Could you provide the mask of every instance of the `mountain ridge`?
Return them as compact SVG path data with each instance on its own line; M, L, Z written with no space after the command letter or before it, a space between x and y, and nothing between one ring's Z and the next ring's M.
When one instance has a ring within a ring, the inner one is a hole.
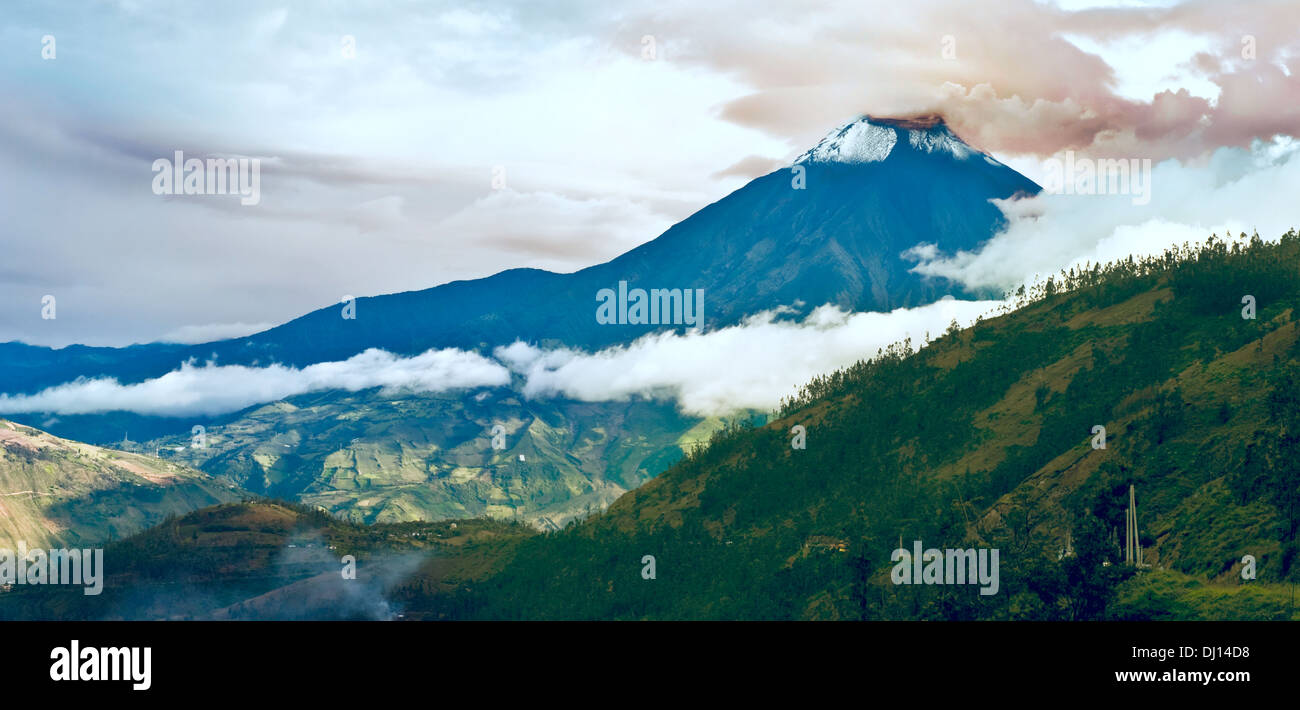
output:
M526 268L508 269L481 279L458 280L427 289L356 299L354 319L341 318L341 305L328 306L251 336L195 345L141 344L120 348L68 347L56 350L16 343L0 343L0 393L28 394L81 377L111 377L128 384L162 375L189 359L244 365L276 363L297 366L340 360L372 347L404 355L451 347L484 351L519 340L591 350L629 342L658 329L685 330L682 324L600 326L595 320L595 292L626 280L633 288L705 288L707 329L734 324L751 314L801 302L813 307L829 302L851 310L884 310L925 304L946 295L972 295L956 283L915 275L900 253L921 243L934 243L947 250L973 249L1005 225L1003 215L990 201L1038 193L1039 187L1006 166L911 148L895 150L885 162L857 164L818 162L805 165L804 183L795 182L788 167L769 173L701 209L654 238L609 261L565 274Z

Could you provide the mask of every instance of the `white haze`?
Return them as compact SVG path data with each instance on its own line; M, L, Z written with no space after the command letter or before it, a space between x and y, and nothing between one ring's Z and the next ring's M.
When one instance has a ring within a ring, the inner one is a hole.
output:
M520 342L497 350L495 355L525 377L524 394L531 398L559 396L585 401L623 400L635 396L675 400L683 413L702 417L745 409L773 409L814 377L874 356L880 348L909 337L917 348L927 335L935 340L955 319L962 327L1006 304L1001 301L964 301L948 298L929 305L883 313L874 312L850 313L829 305L818 307L802 321L778 320L779 311L767 311L750 317L742 324L704 333L692 331L684 335L668 332L649 335L629 344L590 354L564 349L544 351Z
M260 367L182 364L180 368L160 377L133 384L121 384L112 378L80 379L28 395L0 395L0 414L37 411L64 414L86 414L122 410L148 415L172 416L213 415L233 412L255 404L270 402L309 392L337 389L352 391L381 387L391 391L437 392L452 389L509 384L510 377L507 369L478 354L455 349L429 351L413 358L403 358L372 348L348 359L311 365L300 369L279 365Z
M1050 277L1062 269L1123 259L1131 255L1158 255L1171 246L1204 241L1211 233L1236 235L1257 231L1263 239L1275 240L1292 227L1300 228L1300 215L1295 208L1300 189L1300 142L1282 136L1269 143L1256 141L1252 149L1221 148L1203 163L1168 161L1156 165L1151 172L1151 199L1148 205L1134 205L1132 195L1089 195L1041 194L1033 198L999 203L1010 225L977 251L941 255L933 245L920 245L903 254L919 263L912 269L920 274L946 277L971 287L1008 289Z
M267 322L255 323L233 322L235 323L217 323L198 325L187 325L172 330L159 338L157 342L187 344L200 344L223 340L243 337L270 329L277 324Z
M223 414L309 392L336 389L355 391L379 386L388 391L429 392L510 385L512 371L522 376L522 393L531 399L564 398L595 402L626 399L636 396L674 401L685 414L705 416L747 409L772 409L814 377L874 356L880 348L910 337L915 347L940 335L954 319L963 327L1006 304L1001 301L959 301L949 297L933 304L885 313L850 313L829 305L818 307L801 321L782 318L787 309L762 312L737 325L708 332L650 334L628 345L590 353L567 349L542 350L521 341L495 350L496 360L457 349L434 350L406 359L373 348L344 361L315 364L300 369L277 365L259 367L185 364L168 374L136 384L122 384L112 379L81 379L28 395L0 395L0 414L27 412L78 414L118 411L174 417Z

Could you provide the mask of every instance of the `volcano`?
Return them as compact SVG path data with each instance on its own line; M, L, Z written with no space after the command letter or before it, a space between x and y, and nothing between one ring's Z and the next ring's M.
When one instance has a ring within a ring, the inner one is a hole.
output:
M805 310L828 303L857 312L923 305L948 295L978 296L947 280L915 274L903 252L921 244L934 244L943 252L975 249L1006 224L994 201L1036 194L1040 186L957 137L938 116L887 118L863 116L835 129L791 164L761 177L681 221L656 238L608 262L568 274L517 268L476 280L453 282L424 290L356 299L354 319L341 317L341 306L332 305L249 337L196 345L149 344L120 348L71 347L55 350L16 343L0 344L0 392L29 393L81 377L112 376L125 383L161 376L189 358L226 364L283 364L297 366L344 359L371 347L411 356L432 348L455 347L483 351L518 340L590 350L627 342L656 329L685 329L687 324L601 323L596 316L599 293L625 283L630 290L703 289L707 330L733 324L752 314L782 306Z

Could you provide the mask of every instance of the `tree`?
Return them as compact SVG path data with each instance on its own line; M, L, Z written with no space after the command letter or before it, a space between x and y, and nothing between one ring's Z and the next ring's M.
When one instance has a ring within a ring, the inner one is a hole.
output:
M1267 443L1267 456L1268 465L1264 478L1265 495L1278 509L1285 520L1283 542L1294 542L1300 519L1300 390L1296 390L1300 382L1300 372L1294 362L1274 378L1267 399L1267 408L1274 425L1274 434Z
M1099 620L1105 618L1105 612L1114 596L1117 585L1131 574L1131 569L1115 564L1111 557L1114 550L1110 543L1108 528L1104 521L1088 512L1077 518L1073 530L1074 555L1061 561L1065 579L1065 604L1069 620Z

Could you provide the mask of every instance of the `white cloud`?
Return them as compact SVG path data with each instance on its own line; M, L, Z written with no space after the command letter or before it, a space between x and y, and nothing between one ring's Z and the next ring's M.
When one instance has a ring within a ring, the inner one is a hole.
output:
M0 414L26 412L81 414L121 410L160 416L216 415L309 392L336 389L355 391L379 386L391 391L435 392L454 389L511 385L511 371L523 375L522 394L533 399L566 398L587 401L621 401L637 396L675 401L684 413L703 416L749 409L773 409L814 377L874 356L879 349L909 337L918 348L926 337L937 338L954 319L962 326L1007 304L1001 301L962 301L949 298L925 306L882 313L849 313L830 305L819 306L801 321L782 318L793 311L785 307L753 315L741 324L709 332L648 334L629 345L589 353L567 349L542 350L522 342L495 349L495 359L456 349L431 351L406 359L373 348L345 361L320 363L299 369L282 366L256 367L184 364L180 369L141 383L123 385L112 379L78 380L28 395L0 395Z
M828 304L816 309L802 321L778 320L776 310L757 314L739 325L704 333L694 331L681 335L671 332L648 335L630 344L590 354L564 349L544 351L520 342L496 350L495 356L525 376L524 395L535 398L558 396L587 401L618 400L638 396L676 400L682 412L694 415L721 414L747 408L773 409L814 377L874 356L879 349L908 337L918 347L928 332L932 340L938 337L954 319L964 326L1006 304L1001 301L961 301L948 298L929 305L883 313L848 313Z
M140 383L123 385L113 379L81 379L28 395L0 395L0 413L51 412L62 414L84 414L123 410L149 415L172 416L213 415L237 411L246 407L309 392L336 389L355 391L379 386L392 391L438 392L451 389L507 385L511 377L505 367L477 354L454 349L430 351L411 358L400 358L373 348L343 361L320 363L299 369L278 365L259 367L182 364L182 368Z
M1183 163L1171 160L1156 165L1151 172L1151 199L1148 205L1134 205L1133 195L1087 195L1041 194L1035 198L999 203L1010 226L976 251L942 255L930 244L919 245L904 254L919 262L913 270L924 275L943 276L972 287L1009 289L1023 283L1031 283L1084 263L1103 263L1136 255L1156 255L1171 246L1204 241L1212 232L1221 236L1255 232L1272 241L1291 228L1300 226L1294 206L1300 187L1300 142L1283 136L1268 143L1258 142L1249 150L1222 147L1206 161Z
M132 14L109 2L71 12L16 8L0 29L0 43L16 46L30 26L80 38L54 61L41 60L39 49L0 76L7 109L0 118L0 211L6 219L5 260L0 266L0 339L47 345L127 345L197 322L283 322L349 295L371 295L417 290L524 266L571 271L598 263L657 236L663 229L740 185L739 178L714 179L713 173L753 152L785 152L784 141L727 122L714 108L748 90L735 78L639 57L641 31L614 33L621 11L585 1L560 8L507 3L469 9L397 3L365 8L236 0L216 12L201 6ZM160 197L150 191L151 161L180 149L190 156L230 153L262 157L262 203L252 208L216 196ZM504 166L513 196L491 192L492 170ZM39 301L47 293L59 298L58 320L41 319ZM155 71L179 53L187 55L185 73ZM342 56L341 37L356 37L356 58ZM194 47L224 47L221 53L191 51Z

